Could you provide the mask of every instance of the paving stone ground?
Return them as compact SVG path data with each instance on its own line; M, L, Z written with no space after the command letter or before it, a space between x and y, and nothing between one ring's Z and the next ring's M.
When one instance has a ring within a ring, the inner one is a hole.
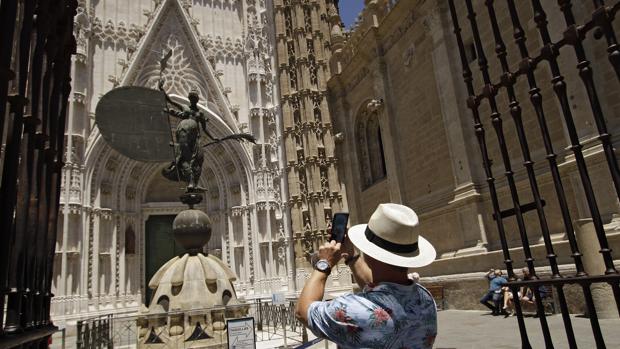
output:
M438 336L434 348L439 349L455 348L462 349L474 349L493 348L498 349L521 348L517 317L492 317L489 312L448 310L438 312ZM571 320L574 330L578 348L596 348L588 318L571 315ZM620 319L599 320L607 348L620 348ZM554 348L569 348L561 315L558 314L546 317L548 322L552 337ZM525 323L532 348L536 349L545 347L539 319L532 317L525 317Z
M516 317L491 316L489 312L475 311L446 310L438 312L438 336L434 346L435 349L484 349L488 348L501 349L520 349L521 345L519 331ZM571 320L574 330L578 347L587 349L596 348L589 319L571 314ZM547 319L555 349L569 348L561 315L549 315ZM612 320L599 320L607 348L620 348L620 319ZM525 316L525 323L532 349L539 349L546 348L540 325L540 320L531 316ZM272 341L274 342L257 343L259 348L282 347L281 341ZM310 349L336 349L336 344L330 343L326 346L324 341L309 348Z
M477 311L446 310L438 312L438 336L435 343L434 349L484 349L488 348L501 349L521 349L521 344L517 321L516 317L491 316L489 312ZM571 319L579 348L596 348L589 319L571 314ZM607 349L620 349L620 318L611 320L599 320L605 341ZM547 317L555 349L569 348L566 338L562 317L558 314ZM541 349L545 347L539 319L529 316L524 319L532 349ZM257 333L259 340L256 344L257 349L283 348L282 334L279 330L277 334ZM289 332L288 348L294 348L300 345L301 337L297 334ZM336 349L336 344L321 342L309 347L309 349ZM75 348L75 337L68 337L65 348ZM61 348L60 338L56 338L52 348ZM308 330L309 339L316 338Z

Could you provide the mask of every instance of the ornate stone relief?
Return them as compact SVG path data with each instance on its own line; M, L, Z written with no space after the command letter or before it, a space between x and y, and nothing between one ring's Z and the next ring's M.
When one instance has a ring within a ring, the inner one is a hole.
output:
M231 57L237 59L241 59L244 55L244 48L241 38L237 38L223 37L219 35L215 36L208 34L200 37L200 42L208 58L223 57L221 58Z
M192 64L191 60L186 51L187 45L184 45L182 40L175 34L169 34L160 47L161 52L167 52L172 49L172 55L168 62L168 69L164 72L165 89L184 96L188 95L190 91L194 89L198 90L202 101L206 100L208 95L207 88L209 85L200 72L195 69L196 65ZM156 88L160 78L160 66L158 61L153 60L152 63L143 68L143 72L137 79L138 85Z

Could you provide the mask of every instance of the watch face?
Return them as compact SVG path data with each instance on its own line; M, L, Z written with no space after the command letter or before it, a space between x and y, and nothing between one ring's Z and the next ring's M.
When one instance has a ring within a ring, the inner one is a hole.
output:
M316 268L320 271L325 271L329 269L329 265L327 261L323 260L319 260L316 264Z

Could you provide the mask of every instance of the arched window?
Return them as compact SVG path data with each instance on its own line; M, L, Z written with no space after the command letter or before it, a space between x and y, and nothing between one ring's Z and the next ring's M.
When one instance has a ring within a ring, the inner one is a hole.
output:
M379 122L378 112L376 108L370 109L365 105L359 112L357 118L356 132L358 159L360 166L362 189L365 189L386 177L386 169L384 152L383 148L381 130Z
M366 135L370 165L370 170L373 183L385 177L386 175L385 161L384 157L382 140L381 135L381 131L378 118L376 113L371 113L366 130Z

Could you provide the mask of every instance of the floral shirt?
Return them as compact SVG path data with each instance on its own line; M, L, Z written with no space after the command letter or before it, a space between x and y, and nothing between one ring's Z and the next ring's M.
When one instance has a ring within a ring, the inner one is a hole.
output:
M362 293L345 295L329 301L311 303L308 312L308 327L316 336L329 339L343 348L399 348L423 349L432 348L437 332L437 318L436 307L433 297L425 288L417 284L403 285L388 282L370 286L366 286Z

